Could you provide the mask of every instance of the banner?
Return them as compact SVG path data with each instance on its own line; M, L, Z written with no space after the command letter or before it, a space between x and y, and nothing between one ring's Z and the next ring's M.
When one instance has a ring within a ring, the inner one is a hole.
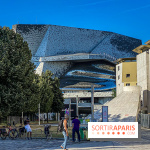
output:
M138 122L88 122L88 138L138 138Z

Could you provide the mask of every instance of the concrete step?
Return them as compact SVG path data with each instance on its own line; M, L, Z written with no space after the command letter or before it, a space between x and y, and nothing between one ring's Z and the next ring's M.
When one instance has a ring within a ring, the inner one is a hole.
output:
M110 101L104 104L103 106L108 106L108 118L109 122L134 122L136 121L137 111L138 113L138 108L140 100L140 87L136 86L134 87L124 87L123 92L124 93L122 93ZM95 111L94 114L94 118L101 122L102 118L102 108L99 108L101 109ZM85 118L88 119L92 118L91 117L91 115L89 115Z
M134 122L136 121L136 117L138 109L140 98L140 88L138 87L134 87L133 89L129 87L125 87L122 94L121 94L115 98L105 105L106 106L108 106L108 117L110 122Z

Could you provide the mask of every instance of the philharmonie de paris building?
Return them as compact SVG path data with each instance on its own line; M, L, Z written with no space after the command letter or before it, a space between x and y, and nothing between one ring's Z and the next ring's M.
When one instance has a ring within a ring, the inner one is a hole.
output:
M60 79L60 88L62 91L65 99L64 104L65 108L71 102L72 113L75 113L76 109L76 100L78 100L78 108L79 116L85 116L91 113L91 86L94 86L94 111L100 108L104 104L109 101L113 100L113 91L116 87L116 66L115 61L120 58L135 57L136 55L132 50L138 46L142 44L141 40L115 33L106 31L78 28L62 26L52 25L46 25L18 24L13 26L13 30L17 33L21 34L22 38L27 42L32 54L32 61L36 66L36 73L40 75L47 70L50 70L54 75Z

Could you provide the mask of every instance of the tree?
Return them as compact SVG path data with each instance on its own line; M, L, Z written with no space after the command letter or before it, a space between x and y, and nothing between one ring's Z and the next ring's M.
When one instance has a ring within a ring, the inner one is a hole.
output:
M53 75L51 71L46 70L46 72L45 73L41 73L43 74L39 77L39 81L40 97L41 100L40 105L40 109L41 107L40 111L43 113L47 113L47 123L48 121L48 113L51 112L52 106L54 95L52 88L53 88L53 82L52 75Z
M40 90L37 82L37 78L40 76L38 74L34 74L33 85L31 89L32 94L31 92L30 95L31 93L30 99L26 100L28 101L26 102L24 107L25 107L24 113L25 112L30 113L34 113L38 111L38 105L40 102Z
M40 91L40 95L41 103L40 101L41 111L43 113L47 113L47 117L49 112L61 112L62 108L63 108L63 104L64 100L62 92L59 88L60 86L59 79L55 77L54 79L53 77L53 73L51 71L47 70L46 71L45 73L42 73L42 75L38 77L38 83ZM48 121L48 116L47 118L47 123Z
M31 61L31 51L29 50L27 42L23 41L23 38L18 34L6 27L2 27L4 28L0 28L0 113L1 117L4 116L16 114L20 114L22 110L23 111L31 111L32 107L35 111L35 107L39 101L38 94L38 85L33 82L35 77L34 70L34 65Z
M116 96L116 89L114 87L112 90L112 97L115 98Z
M59 79L56 77L54 78L53 87L53 91L54 95L52 107L52 112L61 112L64 104L64 100L62 92L59 87L60 87Z

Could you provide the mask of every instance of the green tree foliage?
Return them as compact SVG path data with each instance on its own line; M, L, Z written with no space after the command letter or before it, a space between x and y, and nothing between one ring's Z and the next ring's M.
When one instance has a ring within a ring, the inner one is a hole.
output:
M1 116L4 116L21 113L21 111L27 112L28 111L33 111L38 108L34 107L39 103L38 94L38 88L37 83L33 82L35 77L34 70L34 65L31 61L31 51L29 50L27 42L24 42L22 37L18 34L6 27L2 27L4 28L0 28L0 112Z
M112 89L112 97L115 98L116 96L116 89L114 89L116 88Z
M63 96L62 92L59 88L60 86L59 79L55 77L54 79L53 77L53 73L51 71L47 70L44 74L43 72L41 76L37 76L36 81L38 83L40 91L40 98L41 100L40 105L40 109L42 113L56 112L60 112L62 110L63 106L64 99Z
M53 91L54 95L52 107L52 112L61 112L64 104L63 105L64 101L64 100L62 92L59 88L60 86L59 79L55 77L54 79L53 86Z
M43 74L39 77L39 81L40 97L40 101L41 99L40 106L40 111L43 113L47 113L51 111L51 107L53 102L53 98L54 96L52 88L53 88L52 83L53 82L52 75L53 75L52 72L47 70L45 73L41 73Z
M41 98L40 105L40 111L43 113L47 113L47 117L48 115L48 114L51 110L54 96L53 89L52 91L53 85L52 87L53 81L52 76L53 76L52 72L47 70L44 74L44 71L41 76L38 77L38 83L40 91L40 100ZM48 116L47 118L47 123L48 121Z

